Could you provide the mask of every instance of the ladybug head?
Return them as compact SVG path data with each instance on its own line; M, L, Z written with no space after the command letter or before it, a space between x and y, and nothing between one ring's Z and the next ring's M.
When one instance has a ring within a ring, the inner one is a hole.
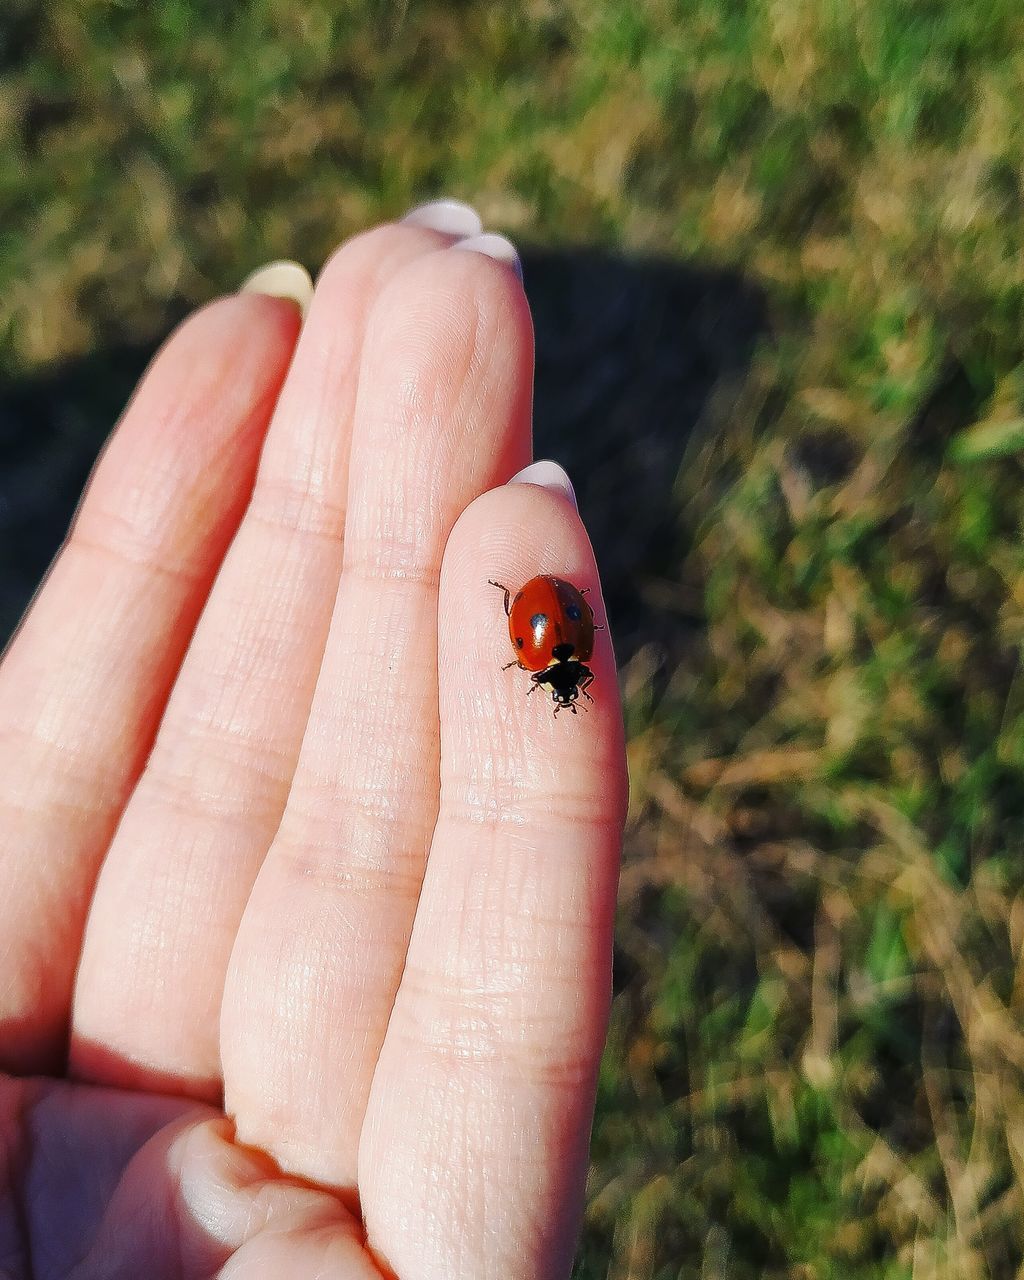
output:
M575 650L575 646L567 641L556 645L550 650L555 661L568 661L572 656Z

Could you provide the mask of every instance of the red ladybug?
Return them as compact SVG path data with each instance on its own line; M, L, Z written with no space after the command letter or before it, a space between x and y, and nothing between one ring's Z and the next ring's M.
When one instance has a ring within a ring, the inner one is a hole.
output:
M504 591L510 638L517 657L502 670L514 666L532 672L530 694L543 684L550 688L556 714L566 706L576 715L578 694L591 701L587 688L595 677L585 664L592 656L596 626L592 609L584 597L589 588L581 590L565 580L552 576L538 576L530 580L512 597L508 588L490 579L490 584Z

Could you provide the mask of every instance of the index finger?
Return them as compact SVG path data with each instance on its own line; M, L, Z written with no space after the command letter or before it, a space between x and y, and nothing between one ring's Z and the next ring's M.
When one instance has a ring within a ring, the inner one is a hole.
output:
M553 574L591 592L597 620L604 620L593 554L579 517L567 498L532 484L511 484L473 502L451 534L443 562L439 609L439 686L441 721L441 803L405 969L374 1081L360 1152L360 1185L369 1243L397 1274L553 1276L569 1272L578 1222L597 1069L604 1041L610 990L612 931L626 787L620 705L609 633L597 632L588 713L556 715L548 692L526 696L533 683L525 671L501 668L513 658L501 594L488 579L517 588L537 574ZM424 1167L454 1213L448 1214L418 1187Z

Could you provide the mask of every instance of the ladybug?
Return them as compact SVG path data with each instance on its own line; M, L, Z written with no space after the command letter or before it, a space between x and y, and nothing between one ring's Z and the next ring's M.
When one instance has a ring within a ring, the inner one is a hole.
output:
M503 670L516 666L532 673L529 694L542 685L550 688L556 716L564 706L576 714L578 694L591 701L587 688L595 678L586 664L593 652L595 630L603 629L595 624L593 611L585 598L589 588L581 590L556 576L536 576L525 584L513 597L508 588L493 580L489 583L503 591L510 638L516 656Z

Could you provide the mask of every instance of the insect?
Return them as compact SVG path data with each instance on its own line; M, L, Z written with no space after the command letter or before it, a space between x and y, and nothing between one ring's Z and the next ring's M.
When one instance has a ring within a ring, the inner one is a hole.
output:
M536 576L525 584L514 596L503 584L490 580L490 584L503 591L510 638L516 656L503 670L517 666L532 673L529 694L542 686L549 687L556 713L567 706L575 715L580 693L588 702L593 700L586 690L595 677L586 664L593 652L595 630L604 629L595 624L593 611L585 598L590 588L581 589L556 576Z

